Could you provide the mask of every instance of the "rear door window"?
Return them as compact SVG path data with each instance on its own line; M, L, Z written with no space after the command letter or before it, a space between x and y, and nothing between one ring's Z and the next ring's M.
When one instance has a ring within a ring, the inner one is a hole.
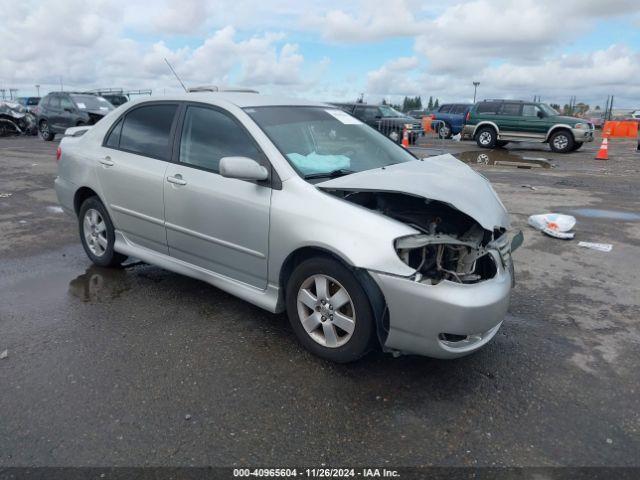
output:
M163 160L168 160L171 155L171 130L177 108L177 104L155 104L138 107L126 114L120 136L120 149L146 156Z
M456 114L463 114L467 108L466 105L456 105L452 107L451 113Z
M50 97L48 103L48 108L56 109L60 109L60 97L56 95Z
M501 108L500 113L501 115L512 116L521 116L522 104L518 103L504 103Z
M440 113L449 113L451 109L451 105L444 105L437 111Z
M115 149L119 148L120 139L122 126L123 122L122 117L112 129L107 138L105 142L105 146L111 148L115 148Z
M500 105L499 103L495 102L482 102L478 105L477 112L479 114L496 114Z

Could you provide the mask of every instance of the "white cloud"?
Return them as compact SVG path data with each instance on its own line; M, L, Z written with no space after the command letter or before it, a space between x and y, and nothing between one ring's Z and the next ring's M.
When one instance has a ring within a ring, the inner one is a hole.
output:
M367 74L367 92L371 94L385 95L389 94L400 95L415 95L420 93L422 89L419 83L415 80L411 74L419 65L419 61L417 57L400 57L385 64L377 70L372 71Z
M325 39L338 42L354 42L377 41L392 37L404 37L419 34L426 24L416 19L415 12L419 10L419 3L415 1L403 0L388 0L384 2L372 1L363 1L358 3L356 11L352 13L339 9L331 9L323 14L311 14L301 23L304 26L318 30Z

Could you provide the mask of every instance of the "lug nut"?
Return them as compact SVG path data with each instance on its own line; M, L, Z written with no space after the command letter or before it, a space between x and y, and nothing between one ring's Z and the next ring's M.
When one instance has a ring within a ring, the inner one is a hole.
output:
M323 305L326 303L326 300L322 299L321 302Z
M333 307L330 303L329 305L329 309L332 310L333 310Z
M326 317L324 316L322 316L321 319L322 321L326 321Z

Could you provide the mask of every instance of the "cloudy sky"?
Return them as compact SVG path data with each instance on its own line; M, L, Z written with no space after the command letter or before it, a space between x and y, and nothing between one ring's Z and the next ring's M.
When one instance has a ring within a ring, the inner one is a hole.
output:
M179 86L163 61L166 56L188 85L215 84L251 86L262 91L323 100L352 100L362 93L369 102L386 98L394 101L405 95L437 96L443 101L472 100L474 80L480 82L479 98L529 98L539 94L547 102L567 103L572 94L585 103L603 106L607 95L615 95L617 107L640 107L640 0L486 0L452 1L374 0L358 2L326 0L188 0L155 2L135 0L60 0L54 1L0 0L0 88L18 88L21 95L35 94L34 84L41 84L41 92L59 88L61 79L66 90L102 87L151 88L157 93L177 91Z

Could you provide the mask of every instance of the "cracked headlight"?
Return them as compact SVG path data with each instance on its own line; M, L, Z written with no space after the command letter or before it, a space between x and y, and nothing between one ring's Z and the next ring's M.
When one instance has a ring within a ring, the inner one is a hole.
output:
M589 130L590 128L589 124L587 123L579 123L575 124L574 128L584 130Z

